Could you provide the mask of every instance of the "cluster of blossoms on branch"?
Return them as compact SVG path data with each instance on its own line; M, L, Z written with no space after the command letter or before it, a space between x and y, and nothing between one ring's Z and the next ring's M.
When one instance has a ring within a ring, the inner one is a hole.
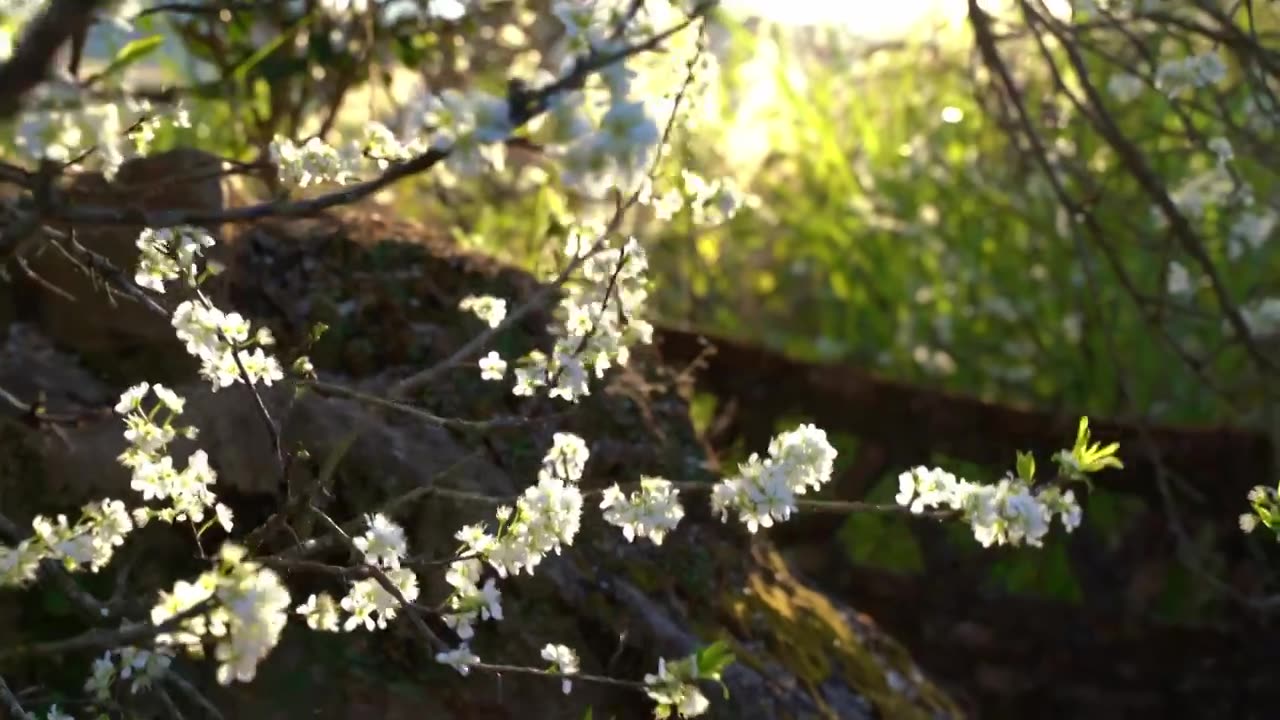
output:
M276 137L269 150L283 183L302 188L327 183L350 184L371 173L434 151L444 154L435 176L444 185L506 167L507 141L524 131L556 165L566 186L588 197L601 198L614 191L627 193L639 188L647 178L662 139L657 120L673 99L635 88L637 44L688 19L702 4L662 2L636 4L621 0L555 0L552 10L566 29L562 41L547 54L546 65L559 67L559 75L540 68L526 83L535 95L581 73L593 62L595 73L584 78L580 88L547 93L544 110L528 118L509 99L480 89L448 89L425 93L408 103L398 132L377 121L367 124L362 138L334 146L315 136L300 145L287 137Z
M144 156L153 148L158 131L165 128L190 129L192 125L186 108L180 103L165 107L131 95L113 99L95 98L80 84L67 77L56 75L36 89L34 100L17 118L14 140L18 151L33 159L65 163L92 158L109 180L126 160ZM8 0L0 6L0 62L9 58L20 29L48 5L44 0ZM98 19L105 21L96 25L114 33L127 32L133 29L132 20L144 7L140 0L100 3L96 11Z
M150 651L123 648L98 658L86 688L101 698L115 682L132 679L136 690L165 673L171 655L180 649L198 657L212 644L219 682L248 681L277 642L289 615L290 595L278 576L233 543L225 543L213 568L192 582L180 581L154 606L151 621L163 630ZM590 455L584 438L564 432L555 434L534 485L526 488L511 507L497 507L494 533L482 525L465 526L455 534L461 546L445 577L452 590L441 616L463 642L437 654L437 660L465 674L482 663L469 645L476 623L504 618L498 579L533 573L545 557L574 543L586 497L579 486ZM174 425L186 401L165 386L144 384L126 390L115 409L124 416L129 447L120 460L134 472L132 487L146 500L166 503L161 509L139 508L130 515L121 503L107 500L95 514L87 510L80 541L41 528L68 526L37 521L37 537L16 549L0 548L1 566L29 581L41 556L30 548L56 549L47 553L75 564L89 562L100 568L129 530L154 518L232 527L231 513L212 492L216 477L203 450L193 451L184 470L176 470L166 447L177 437L196 438L195 428ZM725 520L732 511L751 533L792 517L805 493L819 489L830 480L837 453L821 429L804 424L771 440L766 457L753 455L738 471L710 488L712 508ZM417 574L402 564L410 552L404 529L383 514L365 516L365 530L352 541L376 576L353 581L341 601L323 592L292 609L311 629L331 632L381 629L419 595ZM950 502L993 541L1037 544L1051 512L1060 515L1069 530L1080 521L1072 493L1046 487L1030 498L1027 489L1035 470L1019 458L1020 476L993 487L970 485L939 471L911 473L913 510ZM642 339L620 324L595 326L612 292L630 299L614 301L629 310L618 315L634 326L643 296L643 273L623 273L629 256L644 259L633 239L624 249L600 253L595 264L585 263L569 298L597 310L590 322L570 323L572 304L563 306L551 329L559 347L594 354L596 374L625 359L627 344ZM602 491L599 506L607 523L619 527L628 541L646 537L659 545L684 516L675 484L663 478L643 477L631 493L616 484ZM646 676L643 686L663 714L700 715L709 707L697 681L718 678L718 671L700 671L697 657L671 661L661 658L657 673ZM139 275L164 281L185 278L194 289L202 278L193 261L210 243L189 227L170 234L144 233ZM1075 448L1056 457L1063 475L1074 479L1115 464L1115 446L1090 445L1087 424L1082 423ZM568 688L579 663L571 648L549 644L542 653ZM494 327L502 322L506 304L493 299L472 298L464 304ZM218 341L226 336L247 337L248 332L217 327L193 345L196 356ZM268 381L245 372L240 377L251 386ZM560 386L540 382L555 397Z
M248 682L254 678L258 666L276 645L288 619L290 595L277 574L250 558L244 548L229 542L222 546L214 568L200 575L195 582L178 581L171 592L162 593L159 603L151 610L151 622L158 627L177 626L156 636L157 646L181 648L194 657L203 657L206 641L214 643L218 682L228 684L233 681Z
M1019 452L1015 471L993 484L974 483L939 468L917 467L902 473L898 479L900 489L894 500L915 515L936 509L954 513L969 524L976 540L985 547L1004 545L1041 547L1054 517L1058 518L1066 531L1071 532L1081 524L1082 512L1073 491L1055 482L1037 486L1036 464L1032 455ZM1092 442L1087 418L1081 418L1074 447L1060 451L1052 458L1058 469L1057 478L1066 482L1089 482L1088 475L1109 468L1123 468L1117 455L1118 443L1103 445Z
M770 443L767 457L762 459L754 453L738 469L739 473L716 484L711 495L712 508L725 521L731 510L736 512L741 522L754 534L760 527L769 528L777 521L786 521L796 509L796 498L812 490L818 490L830 480L837 452L828 442L825 432L812 425L802 425L795 430L777 436Z
M347 184L431 152L440 153L443 177L471 177L506 165L506 143L525 125L559 163L566 185L594 199L613 191L642 191L662 215L676 205L668 196L654 197L650 174L661 145L657 110L673 100L638 89L636 71L622 51L693 10L689 3L557 0L551 8L566 30L559 49L561 78L577 75L590 60L620 54L574 91L549 93L540 118L516 117L508 99L478 90L441 90L413 102L401 135L373 122L361 140L336 147L316 137L300 144L278 137L270 149L284 183L301 188L327 183ZM207 571L162 593L149 616L157 633L151 648L123 646L95 659L85 689L104 703L122 680L139 692L164 675L177 651L201 658L212 648L219 683L249 682L277 643L291 615L323 633L385 629L400 613L423 613L406 530L385 514L372 512L349 543L361 561L340 599L321 591L297 606L278 574L236 542L225 541ZM174 425L186 401L164 386L143 383L124 392L115 410L124 417L129 448L120 456L144 505L131 511L122 501L106 500L85 506L79 523L36 517L33 536L14 547L0 546L0 585L27 584L37 576L41 560L59 560L69 569L102 569L130 531L152 520L192 523L198 536L216 523L230 534L233 514L215 495L216 474L205 452L194 450L179 471L168 448L179 437L196 440L196 429ZM580 488L590 454L582 436L556 432L533 485L495 510L493 525L467 525L454 535L460 545L443 578L451 590L439 614L461 642L435 657L464 675L484 665L469 645L480 623L504 620L500 581L533 574L546 558L574 544L589 493ZM591 394L591 381L628 362L632 346L651 342L652 328L645 319L648 259L635 237L617 245L606 231L593 243L577 230L566 239L562 298L548 330L553 346L515 360L514 395L530 396L540 392L573 403ZM214 390L241 383L253 389L284 379L270 331L215 306L199 288L219 267L202 259L215 240L199 227L145 229L136 240L140 255L133 279L138 286L161 296L176 282L195 295L172 310L174 330ZM1081 519L1072 491L1033 487L1034 464L1019 458L1019 474L992 486L973 485L939 470L907 472L899 501L917 511L946 506L965 515L982 544L1038 544L1055 514L1070 531ZM811 424L774 436L764 457L754 454L731 476L707 487L712 509L726 522L732 513L751 534L787 520L803 505L802 497L830 482L837 454L825 432ZM644 537L659 546L684 518L680 483L643 475L635 486L613 485L599 492L601 516L631 543ZM657 716L702 716L710 706L698 683L718 679L731 656L715 644L688 658L658 660L657 671L638 684L657 704ZM29 148L45 157L70 157L86 143L73 129L85 123L40 110ZM744 201L733 187L684 173L682 191L699 209L697 222L728 217ZM1084 422L1076 446L1056 457L1062 475L1073 480L1117 463L1114 446L1090 445ZM540 654L567 694L582 665L573 648L548 642ZM507 319L506 300L472 295L460 305L494 329ZM482 379L505 379L508 362L493 351L479 361ZM134 152L144 151L150 120L135 126ZM118 166L124 150L103 152L107 169ZM543 73L532 87L551 87L557 77Z

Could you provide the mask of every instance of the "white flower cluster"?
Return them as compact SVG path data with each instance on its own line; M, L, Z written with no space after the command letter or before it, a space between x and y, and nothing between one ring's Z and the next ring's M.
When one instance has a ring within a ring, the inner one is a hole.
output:
M555 433L553 446L544 457L537 484L526 489L517 501L515 508L501 507L497 510L498 534L490 534L481 524L464 526L455 535L461 544L461 558L451 564L445 580L455 588L447 603L449 610L444 619L464 642L459 648L436 656L439 662L452 665L465 675L468 665L479 661L469 650L468 642L474 634L473 624L480 620L502 620L501 594L493 578L482 580L483 560L503 578L525 572L532 574L545 556L553 552L559 554L563 546L571 545L580 527L583 497L576 483L581 479L589 454L585 442L578 436L568 433Z
M1162 63L1157 67L1155 77L1156 87L1171 96L1188 89L1201 88L1217 84L1226 77L1227 69L1221 58L1216 52L1211 51L1175 60L1170 60Z
M598 81L550 99L547 116L539 122L539 138L560 161L561 179L579 195L600 198L613 191L628 193L641 187L655 158L662 136L657 120L671 104L671 57L647 58L632 55L599 70ZM562 40L548 55L559 58L562 75L570 72L579 58L593 53L609 55L683 19L675 3L634 4L625 0L555 0L551 11L566 29ZM655 82L637 88L636 79L642 72ZM670 42L689 41L687 36L674 38ZM685 47L671 53L678 57Z
M706 713L710 706L709 701L696 684L698 677L697 666L689 659L669 662L660 657L657 674L646 674L644 681L646 694L658 704L659 716L667 716L673 711L683 717L694 717Z
M1063 491L1056 486L1049 486L1034 492L1026 481L1009 475L993 485L973 483L938 468L917 467L899 475L899 491L895 500L916 515L931 509L943 508L958 511L970 525L976 539L985 547L996 545L1026 545L1040 547L1050 528L1050 523L1055 514L1069 533L1081 523L1081 510L1071 490Z
M178 226L173 228L155 229L147 228L141 232L136 242L140 255L134 278L136 285L164 295L166 282L183 279L192 287L196 285L200 272L195 260L216 243L204 228L189 226Z
M464 644L451 650L437 653L435 658L437 662L453 667L464 677L470 673L470 667L480 662L480 658L471 651L468 645Z
M576 653L570 648L561 644L547 644L541 651L541 658L551 663L551 671L566 676L577 674L581 663ZM568 677L564 677L562 681L562 690L564 694L570 694L572 687L572 680Z
M379 512L367 517L367 529L364 535L355 539L354 544L372 564L390 569L400 568L400 560L407 555L407 541L403 528Z
M1239 307L1240 314L1251 334L1262 337L1275 335L1280 332L1280 297L1268 297ZM1225 322L1223 327L1228 327Z
M558 151L563 182L586 197L602 198L612 191L629 193L639 188L649 171L661 140L661 131L649 106L643 100L632 100L624 94L625 90L611 86L611 104L595 126L588 117L582 92L555 98L551 119L559 124L556 135L567 136L584 128L591 128Z
M1166 289L1170 295L1179 296L1183 296L1191 293L1193 289L1193 285L1191 275L1185 266L1176 261L1170 261L1167 272L1166 279Z
M375 578L367 578L355 582L340 603L341 608L350 614L343 625L343 630L348 632L362 626L367 630L386 629L388 621L395 618L401 605L400 600ZM408 567L383 570L386 577L406 602L413 602L420 595L416 575Z
M696 226L712 226L719 225L731 219L744 207L757 207L760 202L759 197L745 191L730 177L709 180L686 168L681 168L679 175L679 181L662 193L658 193L653 179L646 176L641 186L638 201L652 208L657 219L664 222L672 219L682 208L689 207L692 221Z
M598 378L614 365L624 365L629 361L631 343L651 343L653 328L643 317L647 296L647 258L642 247L633 237L620 249L604 244L595 253L579 235L573 233L566 244L566 256L571 259L583 258L579 277L565 284L563 297L548 331L555 340L550 354L534 350L516 362L514 395L533 396L538 388L549 387L549 396L572 402L590 394L590 372Z
M1280 222L1280 214L1270 209L1243 212L1233 224L1229 232L1228 241L1228 255L1231 260L1237 260L1247 253L1260 249L1275 235L1275 231Z
M1242 531L1246 533L1251 533L1261 524L1280 532L1280 495L1275 487L1261 486L1256 486L1249 491L1247 498L1253 509L1253 513L1246 513L1239 516L1239 524Z
M1146 83L1138 76L1124 72L1119 72L1112 75L1107 81L1107 89L1109 93L1121 102L1129 102L1139 97L1146 89Z
M429 145L418 137L403 141L390 129L380 122L372 121L365 126L361 140L351 140L335 147L315 135L300 145L286 136L275 136L269 146L269 156L276 167L279 180L287 187L306 188L331 183L341 185L352 184L369 172L385 170L393 163L405 161L426 151Z
M501 381L505 376L508 364L496 351L491 351L478 362L481 372L481 379L488 381Z
M137 523L143 524L153 517L169 523L176 521L204 522L207 510L214 509L214 517L229 532L232 526L230 509L218 502L212 487L216 481L216 475L204 450L197 450L188 457L186 469L178 470L167 450L168 444L179 435L194 439L197 431L192 427L175 427L174 422L185 406L185 400L166 387L144 382L125 391L114 409L124 417L126 428L125 437L131 445L119 457L119 462L132 471L131 488L141 494L144 501L159 500L167 504L159 510L140 508L133 512ZM149 409L142 406L149 391L159 401Z
M444 617L446 624L455 630L462 640L469 641L474 635L473 623L489 619L499 621L503 619L501 593L492 577L482 580L483 566L479 559L468 558L452 563L446 575L446 582L454 589L448 600L448 613Z
M605 490L600 506L604 511L603 516L606 522L621 528L624 535L629 542L638 537L649 537L655 545L661 545L667 533L674 530L685 514L678 498L679 491L667 479L652 477L641 477L640 489L628 495L616 484Z
M382 514L368 516L366 533L354 540L355 547L363 553L367 562L381 570L406 602L413 602L419 595L418 580L412 570L401 567L401 560L408 554L407 542L403 528ZM396 617L401 601L375 578L366 578L355 582L339 604L349 615L342 627L347 632L362 626L367 630L385 629L388 622ZM299 607L299 614L308 615Z
M811 424L804 424L793 430L774 437L771 441L766 459L754 454L739 466L739 475L722 480L714 486L711 496L712 510L718 513L723 521L727 521L729 512L734 510L752 534L762 527L769 528L777 521L786 521L796 509L796 497L817 489L830 480L837 452L830 444L824 431Z
M693 222L697 225L717 225L732 219L742 207L754 205L759 202L759 198L744 192L730 176L709 181L701 176L687 169L681 169L684 192L689 198L688 203L693 215Z
M507 300L489 295L478 296L470 295L460 300L459 309L472 313L491 328L496 327L504 320L507 314Z
M203 296L183 302L174 310L171 323L187 351L201 362L200 374L210 381L215 391L239 382L269 385L283 378L283 371L277 359L263 350L276 342L266 326L253 331L250 322L237 313L222 311ZM135 283L159 293L165 293L165 282L182 279L192 288L199 286L205 277L196 261L216 241L203 229L192 226L179 226L171 229L143 229L136 243L141 253L135 272ZM220 267L211 262L205 268L210 273L220 271Z
M26 538L19 542L16 546L0 545L0 587L13 586L24 586L35 579L40 561L51 554L51 550L30 538Z
M448 153L436 170L438 179L446 186L456 183L457 177L473 177L490 170L502 171L505 167L506 150L504 142L514 130L506 100L481 90L446 89L438 93L429 93L409 104L409 117L403 139L379 121L369 122L361 141L352 141L335 148L317 136L300 145L283 136L274 137L269 152L282 183L290 187L304 188L329 183L350 184L371 170L384 170L393 163L406 161L431 149Z
M150 150L158 130L164 127L190 128L190 117L181 105L163 108L152 105L149 101L128 97L121 100L106 102L93 100L81 86L68 82L52 81L39 86L24 111L18 116L15 143L20 152L32 159L66 163L78 159L97 164L107 179L112 179L125 160L143 156ZM0 39L5 34L0 27Z
M95 572L109 563L116 547L122 545L127 534L154 517L166 522L185 519L198 524L212 508L216 520L229 531L233 523L230 509L218 502L211 488L217 478L205 453L198 450L189 457L186 469L179 471L167 451L168 444L178 436L195 437L195 428L174 426L174 421L184 408L185 400L164 386L143 383L124 391L114 410L125 418L125 437L130 445L118 458L132 472L131 487L142 495L143 501L156 500L165 501L167 505L157 510L141 507L130 512L124 502L108 499L85 505L78 523L71 525L63 514L52 520L39 515L32 522L34 535L14 547L0 546L0 586L25 584L34 579L40 561L47 558L59 560L71 571L87 565ZM150 391L159 401L145 410L143 401Z
M117 681L131 681L130 690L134 695L152 686L167 672L172 661L172 656L166 648L145 649L130 646L108 651L92 663L90 675L83 688L98 701L103 702L110 700L112 688Z
M327 592L318 594L312 594L304 604L297 607L294 611L306 620L308 627L314 630L328 632L338 632L340 616L338 603Z
M507 101L482 90L461 91L447 88L440 93L427 95L419 101L416 108L417 122L410 130L410 136L424 136L429 147L450 152L444 163L444 170L461 177L473 177L490 170L502 171L505 167L505 141L514 130Z
M1251 204L1251 190L1245 186L1237 186L1230 173L1219 163L1207 171L1189 177L1172 190L1170 198L1181 213L1193 219L1203 217L1207 208L1229 202L1238 202L1245 206ZM1168 221L1160 207L1153 205L1152 214L1162 226Z
M172 324L180 340L184 342L187 351L201 362L200 374L210 381L214 390L247 380L249 384L261 383L268 386L283 378L283 370L275 357L266 353L262 347L274 345L274 336L264 326L251 334L251 323L236 312L226 313L202 299L185 301L174 310Z
M258 665L275 646L287 621L290 598L288 591L274 572L249 559L244 548L228 543L220 550L217 568L204 573L193 583L178 581L171 592L162 594L160 600L151 612L151 623L158 625L168 623L181 615L196 611L179 622L174 630L156 635L156 641L159 646L180 647L196 657L203 657L205 639L214 642L218 682L225 685L235 681L247 682L253 680ZM196 609L205 604L210 606L208 610Z
M287 185L302 188L328 183L346 184L354 181L366 163L360 144L350 143L338 148L331 146L319 137L313 136L301 145L286 137L276 136L269 147L271 162L276 165L280 180Z
M0 545L0 586L23 586L35 579L40 561L47 559L59 560L68 570L77 570L87 565L91 571L96 572L107 565L134 525L124 503L114 500L103 500L87 504L82 508L80 519L73 525L61 513L52 519L39 515L32 519L33 536L23 540L13 547Z
M300 145L280 136L271 143L271 155L283 183L302 188L328 182L347 184L374 166L379 169L424 153L428 148L448 152L435 175L446 186L491 170L502 171L506 165L506 141L517 129L507 99L479 89L451 89L428 93L408 104L408 117L399 136L381 123L370 123L363 140L336 148L315 137ZM602 83L548 98L546 117L538 119L536 130L545 132L537 139L548 155L562 160L562 179L581 194L598 198L615 189L628 192L644 181L661 139L655 109L670 99L644 100L658 94L633 88L635 56L619 59L597 72ZM583 57L614 52L681 19L671 3L633 4L618 0L556 0L551 11L566 26L564 41L549 54L561 58L562 77L574 72ZM533 87L552 85L557 79L544 71L534 78ZM654 74L669 86L669 66Z
M599 46L608 39L607 34L625 9L625 5L615 0L555 0L552 4L552 13L564 26L567 40L574 51L583 52Z
M406 161L428 150L428 144L423 140L415 138L403 143L389 127L377 121L370 121L364 130L362 157L369 159L378 170L385 170L393 163Z
M585 442L579 437L570 433L555 433L552 447L544 458L537 484L526 489L517 501L515 509L499 508L498 519L501 524L497 536L491 536L473 526L463 527L458 536L466 545L469 552L485 558L501 577L527 572L531 574L545 556L553 552L559 554L563 546L571 545L580 527L583 497L577 483L581 478L588 454Z

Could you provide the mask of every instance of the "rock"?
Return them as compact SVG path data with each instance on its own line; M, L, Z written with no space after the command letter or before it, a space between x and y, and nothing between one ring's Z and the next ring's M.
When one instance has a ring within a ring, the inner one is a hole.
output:
M725 675L728 699L709 686L714 718L924 718L960 716L954 704L925 678L904 650L849 608L820 593L795 574L770 542L708 517L705 496L688 496L689 515L661 547L625 541L618 529L604 524L588 502L580 535L564 554L546 559L536 575L502 580L504 621L480 624L472 648L485 660L540 666L539 649L548 642L568 644L582 655L582 672L638 679L655 669L658 658L683 656L712 641L726 641L740 659ZM274 388L262 397L287 449L305 448L311 458L290 479L306 481L351 440L334 471L331 493L316 502L340 523L434 483L466 492L511 497L529 485L554 430L583 433L593 448L584 488L631 481L641 472L688 480L706 479L705 458L689 420L687 408L648 353L638 353L632 367L567 418L556 412L506 431L453 431L404 413L393 413L350 400ZM461 676L443 665L397 622L388 632L332 635L292 627L251 684L218 689L205 668L199 682L228 717L285 717L580 718L589 706L595 717L648 718L652 707L641 692L581 682L566 697L557 681L509 674ZM0 454L25 453L22 472L0 476L0 508L22 523L34 512L66 511L97 496L137 499L115 458L124 446L120 419L108 416L53 435L23 428L0 444ZM201 428L196 444L207 451L219 475L218 493L236 512L238 537L280 505L285 489L267 426L245 387L213 391L190 379L176 387L189 399L182 421ZM452 535L462 524L493 519L492 505L433 497L399 505L393 515L405 526L413 553L436 559L452 557L457 545ZM441 330L438 349L428 348L428 362L476 329L456 307L462 293L485 292L493 278L430 254L411 268L396 263L394 273L430 275L444 297L425 311ZM136 564L131 592L152 591L182 568L197 568L189 528L154 535L153 526L133 537L123 552ZM432 411L461 418L510 413L511 393L461 372L427 389ZM420 568L421 604L432 607L448 595L442 565ZM328 578L295 572L286 578L297 601L320 589L343 590ZM385 372L365 379L328 374L326 379L370 392L390 384ZM268 538L267 550L281 551L310 536L305 524ZM371 348L388 347L379 334L405 331L393 325L352 327L348 333L367 332ZM65 371L33 371L31 385L62 382ZM200 541L209 552L221 541L221 530L213 527ZM368 282L394 296L394 282L380 275ZM40 491L4 494L15 480ZM36 368L44 361L36 356L11 364ZM23 625L34 623L39 609L24 611ZM349 275L364 271L345 261L339 270ZM347 562L345 552L329 553L328 562ZM518 303L521 282L506 285ZM175 446L178 463L192 445ZM17 627L0 627L0 637L18 633ZM404 324L424 320L409 312Z
M17 281L13 288L20 315L36 322L58 346L80 353L95 364L108 367L133 379L189 362L166 319L130 299L107 291L107 286L46 242L29 256L30 269L44 282L34 282L18 269L9 270ZM125 162L111 182L98 173L76 174L65 191L68 204L121 208L134 207L150 210L181 209L216 211L223 207L224 197L219 158L199 150L182 148ZM75 226L53 223L54 230L73 234L75 239L132 276L138 254L136 241L142 227L131 225ZM212 250L210 256L225 263L230 260L230 248L220 241ZM221 236L219 227L208 227L217 239ZM101 306L110 307L111 312L95 312Z

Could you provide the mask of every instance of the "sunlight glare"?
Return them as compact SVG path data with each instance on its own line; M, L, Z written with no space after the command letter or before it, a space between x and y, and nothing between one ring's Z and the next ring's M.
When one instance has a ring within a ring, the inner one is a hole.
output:
M953 23L964 18L967 6L965 0L895 0L891 2L870 2L853 0L727 0L726 7L759 16L772 22L795 26L818 25L839 25L865 37L882 37L904 34L930 18L939 17Z

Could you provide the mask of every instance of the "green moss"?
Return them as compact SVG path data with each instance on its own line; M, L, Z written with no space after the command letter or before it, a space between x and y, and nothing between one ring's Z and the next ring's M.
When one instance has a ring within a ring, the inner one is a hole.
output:
M886 672L895 671L905 678L913 675L910 657L902 648L885 639L873 651L839 609L825 596L794 582L776 551L757 548L756 553L766 571L756 570L749 576L743 594L722 597L722 609L741 627L749 629L771 653L775 661L796 673L806 684L815 702L821 705L823 701L817 688L834 677L838 677L869 699L885 717L902 718L929 717L939 710L956 717L960 713L941 691L926 682L919 684L920 697L908 697L890 686ZM754 662L763 669L766 665L757 657Z

